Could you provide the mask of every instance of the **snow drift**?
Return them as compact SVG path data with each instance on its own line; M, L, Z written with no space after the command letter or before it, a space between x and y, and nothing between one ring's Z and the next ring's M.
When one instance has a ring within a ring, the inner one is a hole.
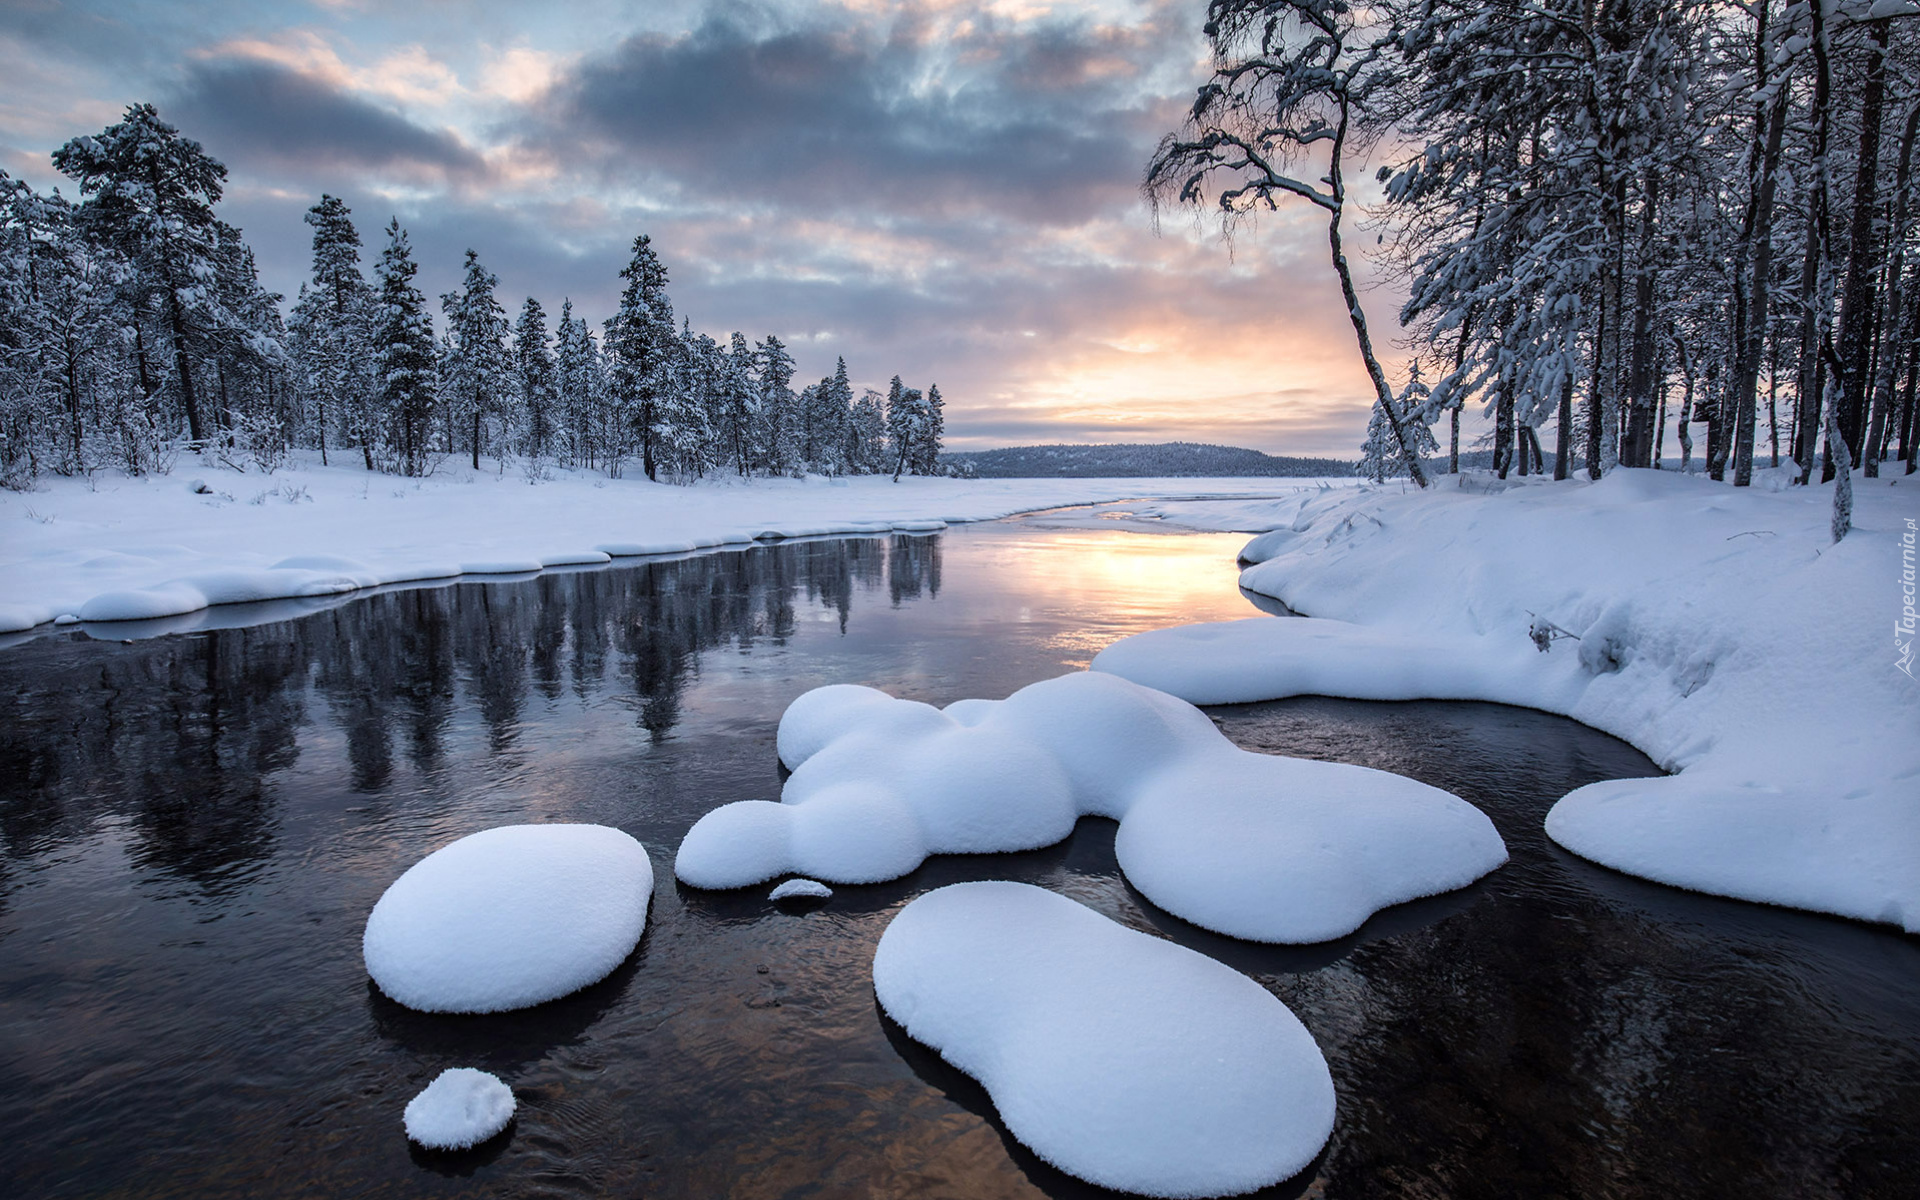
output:
M974 882L943 887L911 901L890 923L875 952L872 977L880 1004L908 1034L984 1085L1012 1136L1062 1171L1107 1187L1160 1197L1221 1196L1252 1191L1295 1175L1317 1155L1334 1125L1335 1093L1327 1065L1310 1035L1285 1005L1247 977L1199 953L1122 926L1075 902L1040 888L1010 882Z
M632 952L644 932L654 879L643 845L619 830L587 823L501 826L465 837L429 854L392 884L376 904L364 928L363 953L368 972L383 993L407 1007L430 1012L483 1013L523 1008L563 996L603 979Z
M1830 491L1782 487L1777 473L1744 490L1669 473L1621 469L1599 482L1531 483L1495 493L1446 484L1425 495L1349 491L1264 507L1264 522L1280 527L1248 544L1241 584L1313 617L1200 625L1136 635L1103 650L1092 666L1206 704L1312 694L1387 700L1430 698L1498 701L1558 713L1626 739L1676 775L1594 783L1566 795L1546 816L1546 832L1567 849L1624 872L1699 891L1920 929L1920 687L1898 669L1888 629L1899 620L1903 540L1920 504L1910 480L1858 481L1854 532L1836 546L1827 532Z
M676 873L684 883L705 888L744 887L792 872L835 883L873 883L910 873L930 854L1026 851L1063 840L1082 814L1118 819L1116 853L1127 878L1161 908L1216 932L1263 942L1313 942L1349 934L1379 908L1466 885L1505 861L1505 847L1486 816L1456 796L1400 776L1364 768L1249 753L1236 748L1192 705L1110 675L1078 673L1031 685L1003 701L962 700L942 710L850 684L818 688L793 701L780 721L777 749L792 773L778 803L744 800L708 812L689 832L677 854Z

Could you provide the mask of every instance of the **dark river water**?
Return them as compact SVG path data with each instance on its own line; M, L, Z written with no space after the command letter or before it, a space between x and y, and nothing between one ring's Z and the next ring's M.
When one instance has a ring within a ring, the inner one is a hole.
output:
M984 1197L1093 1194L1009 1141L980 1089L908 1040L876 1011L869 959L889 916L921 891L962 879L1013 878L1057 889L1129 925L1196 947L1254 976L1294 1008L1325 1051L1339 1091L1338 1126L1324 1155L1276 1196L1915 1196L1920 1170L1920 940L1859 924L1692 895L1614 874L1558 851L1540 831L1551 801L1582 782L1655 770L1630 747L1564 719L1490 705L1302 700L1213 710L1226 733L1245 747L1387 767L1460 793L1491 814L1513 861L1471 889L1383 912L1352 938L1311 948L1259 948L1202 933L1151 907L1116 872L1110 822L1088 818L1062 846L1020 855L939 858L894 884L841 889L823 908L780 911L763 889L705 894L675 885L671 858L689 825L716 804L778 794L774 726L787 701L825 682L863 682L934 703L1005 693L1084 663L1114 637L1175 622L1253 615L1233 584L1240 538L1061 529L1041 519L906 536L800 542L524 580L386 592L296 620L123 643L62 634L0 651L7 716L0 730L0 1196ZM421 1016L387 1001L368 984L359 953L364 918L387 884L430 849L493 824L554 820L609 823L648 845L658 877L649 932L633 957L601 985L531 1011L486 1017ZM456 1064L493 1070L513 1086L521 1107L508 1135L452 1156L410 1149L400 1110L433 1075Z

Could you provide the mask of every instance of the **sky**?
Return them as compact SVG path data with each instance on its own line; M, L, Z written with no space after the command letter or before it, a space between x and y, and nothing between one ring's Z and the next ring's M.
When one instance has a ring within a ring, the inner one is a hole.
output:
M842 355L857 386L940 385L952 450L1048 442L1210 441L1284 453L1356 457L1372 399L1326 254L1324 218L1307 204L1269 214L1225 241L1212 217L1174 210L1155 222L1138 187L1156 142L1175 127L1209 69L1198 0L937 0L740 3L265 0L245 4L182 0L7 0L0 4L0 168L40 188L74 189L47 161L66 139L102 129L144 100L230 168L221 216L245 231L269 288L293 296L310 269L310 231L301 216L326 191L349 203L372 265L391 217L408 230L429 296L456 288L467 247L495 274L510 314L531 294L553 315L566 297L595 324L613 311L633 237L646 232L668 268L675 312L713 336L778 334L797 358L799 383L829 374ZM1389 341L1401 292L1379 278L1363 296L1379 341Z

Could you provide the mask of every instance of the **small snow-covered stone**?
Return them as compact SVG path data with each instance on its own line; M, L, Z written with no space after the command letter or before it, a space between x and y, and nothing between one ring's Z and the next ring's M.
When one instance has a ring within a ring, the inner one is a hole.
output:
M367 922L362 948L368 972L385 995L420 1011L478 1013L523 1008L560 997L603 979L630 954L644 932L653 883L650 861L642 844L618 830L588 823L502 826L465 837L428 855L393 883L375 906Z
M826 899L831 897L833 893L831 888L815 880L804 878L795 878L786 881L775 887L769 895L769 900L776 902L792 898L809 898Z
M405 1130L411 1139L431 1149L467 1149L486 1141L503 1131L513 1116L517 1105L511 1089L493 1074L471 1068L452 1068L444 1071L408 1103L404 1113Z
M1028 884L989 881L951 885L920 896L896 915L879 942L872 965L876 995L890 1018L985 1087L1010 1133L1042 1158L1071 1175L1107 1187L1160 1197L1208 1197L1246 1193L1291 1177L1310 1163L1333 1129L1336 1096L1328 1068L1313 1038L1284 1004L1244 975L1192 950L1126 928L1071 900Z

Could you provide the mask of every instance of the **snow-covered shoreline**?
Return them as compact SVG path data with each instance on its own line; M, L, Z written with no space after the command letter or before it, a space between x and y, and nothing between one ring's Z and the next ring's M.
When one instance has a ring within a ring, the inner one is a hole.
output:
M705 481L684 487L561 471L531 486L522 473L451 469L421 481L305 462L265 475L182 463L171 476L48 479L34 492L0 494L0 633L24 631L67 617L90 621L157 620L221 605L334 597L371 587L472 574L491 575L606 562L611 557L680 553L768 537L935 530L947 523L986 520L1053 507L1132 498L1257 497L1323 487L1320 479L1081 479L969 480L871 477Z
M1242 586L1277 598L1310 621L1248 621L1156 631L1115 643L1093 665L1203 704L1321 693L1363 699L1477 699L1558 712L1632 743L1675 775L1596 782L1564 797L1547 818L1547 833L1568 849L1622 871L1694 890L1920 929L1920 687L1898 664L1895 628L1902 617L1903 543L1920 514L1920 483L1898 476L1856 481L1854 532L1836 546L1828 533L1831 487L1788 488L1777 471L1746 490L1670 473L1621 469L1600 482L1444 480L1429 494L1375 487L1283 501L1182 506L1182 522L1273 528L1247 546ZM1529 636L1538 628L1552 650L1540 654Z

